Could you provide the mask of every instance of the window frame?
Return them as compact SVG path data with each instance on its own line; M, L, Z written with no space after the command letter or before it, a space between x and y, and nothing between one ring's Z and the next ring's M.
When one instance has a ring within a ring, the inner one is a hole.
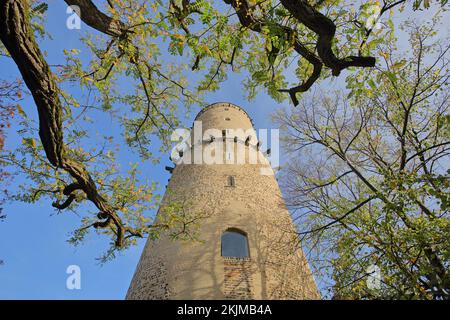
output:
M238 259L250 259L251 255L250 254L250 247L248 237L248 233L244 231L241 229L233 227L231 227L224 230L221 235L221 239L220 243L221 247L221 257L225 258ZM226 233L233 233L238 234L244 237L245 241L245 243L246 249L245 247L246 255L244 256L224 256L223 253L223 238Z

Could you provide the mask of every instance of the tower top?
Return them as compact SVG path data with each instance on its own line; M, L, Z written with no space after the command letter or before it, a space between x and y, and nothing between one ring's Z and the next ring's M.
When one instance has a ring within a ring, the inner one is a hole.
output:
M243 115L249 119L253 127L253 120L243 108L235 104L227 102L215 102L203 108L196 116L194 120L195 121L199 119L204 113L211 110L212 109L220 107L224 108L233 108L243 113Z

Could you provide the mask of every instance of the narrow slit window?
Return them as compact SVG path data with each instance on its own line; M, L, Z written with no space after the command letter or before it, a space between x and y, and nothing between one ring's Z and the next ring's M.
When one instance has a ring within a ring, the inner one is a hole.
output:
M228 176L227 179L227 186L232 187L236 186L235 185L235 177L233 176Z
M221 256L226 257L245 258L249 257L249 251L247 235L246 233L240 230L236 229L227 229L223 234L221 240Z

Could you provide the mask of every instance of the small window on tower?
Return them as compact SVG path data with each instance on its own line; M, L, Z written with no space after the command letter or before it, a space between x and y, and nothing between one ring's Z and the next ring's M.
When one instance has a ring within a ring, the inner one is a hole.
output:
M234 228L230 228L223 233L221 240L221 255L224 257L245 258L249 258L249 251L247 235L246 233L240 230Z
M231 119L228 117L225 118L226 121L230 121Z
M234 187L235 185L235 177L233 176L228 176L227 179L227 186L230 187Z

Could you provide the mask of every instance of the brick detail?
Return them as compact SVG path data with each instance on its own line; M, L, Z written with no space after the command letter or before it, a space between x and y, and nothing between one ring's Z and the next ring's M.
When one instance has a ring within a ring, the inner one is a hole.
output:
M252 299L253 297L252 293L253 291L251 283L252 283L252 273L253 275L251 259L245 258L235 258L223 257L224 271L224 276L223 289L224 295L226 299Z

